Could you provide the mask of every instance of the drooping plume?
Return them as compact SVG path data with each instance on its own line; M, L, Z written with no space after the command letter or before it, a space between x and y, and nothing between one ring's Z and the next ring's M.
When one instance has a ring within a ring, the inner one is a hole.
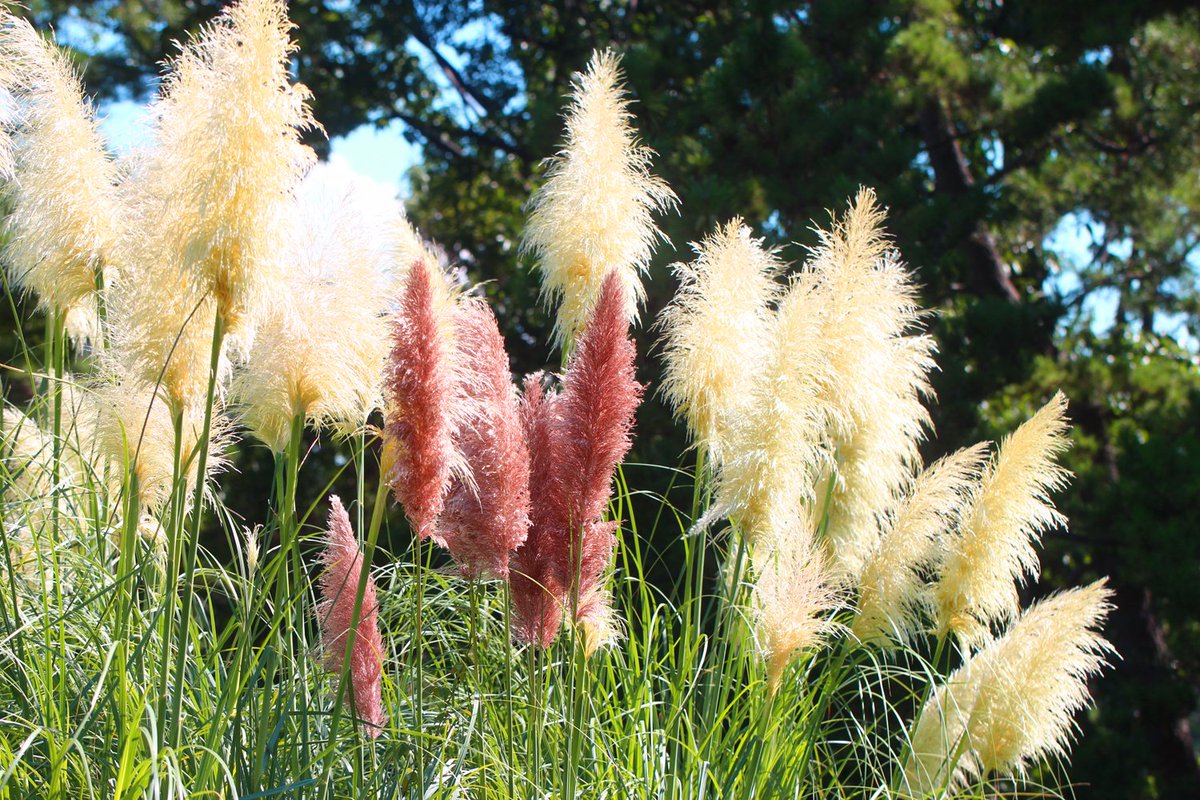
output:
M829 445L836 464L816 491L819 498L828 495L826 543L833 565L846 579L860 576L866 559L879 540L881 519L919 463L918 443L931 421L922 399L932 394L927 375L933 368L933 338L915 333L921 317L910 275L891 249L883 228L884 213L871 190L862 188L846 213L827 230L820 231L821 245L814 251L811 266L822 284L820 345L830 368L821 393L829 411Z
M765 248L761 239L754 239L739 218L732 220L696 246L696 261L675 267L681 286L659 321L664 333L665 372L661 391L677 413L687 420L693 441L705 450L715 466L726 456L731 422L751 412L754 395L748 388L760 381L771 350L772 305L782 292L777 278L783 267L776 254Z
M174 471L174 426L171 402L162 392L134 378L124 376L110 363L93 388L95 441L98 452L107 462L114 492L120 488L120 482L131 468L136 477L139 500L143 513L154 514L161 510L170 496ZM189 407L181 412L180 458L188 465L186 498L190 500L197 479L197 457L203 431L203 409ZM214 409L210 427L205 480L206 484L226 467L223 451L229 439L229 424L219 404Z
M465 301L457 317L456 340L462 374L465 413L457 441L470 472L454 479L433 538L450 552L464 575L473 579L485 575L507 578L510 553L525 541L530 523L530 459L521 422L519 403L511 377L507 353L493 312L482 300Z
M1022 772L1030 763L1047 756L1066 756L1074 728L1073 715L1092 703L1086 681L1106 666L1113 649L1099 632L1111 608L1111 592L1102 580L1088 586L1062 592L1029 607L1002 637L986 646L952 674L925 705L912 739L912 753L905 767L906 788L915 796L923 796L947 783L953 789L982 774Z
M289 220L292 230L279 245L290 272L272 306L260 317L259 332L231 386L230 399L246 426L277 452L285 448L292 420L299 415L313 427L330 427L341 434L361 429L371 412L381 405L381 384L388 343L387 305L400 284L398 273L412 261L395 262L395 249L409 246L400 238L410 230L398 204L382 188L337 166L319 164L309 172L297 193Z
M512 596L514 634L521 642L547 648L553 643L562 624L568 577L561 566L569 562L568 541L558 517L559 502L545 502L561 497L563 472L560 467L559 449L563 446L559 408L560 397L554 390L544 388L542 372L526 376L520 409L521 421L530 460L530 524L525 542L513 554L509 578Z
M910 491L886 520L882 537L868 558L859 583L859 610L852 627L854 633L862 642L905 641L920 633L933 606L931 589L925 577L935 564L945 542L945 536L959 521L986 456L987 444L981 443L948 456L929 467L916 480Z
M514 582L514 599L518 610L517 631L527 641L536 641L530 633L540 633L541 643L548 644L557 632L547 630L544 623L555 614L539 587L527 585L530 579L544 585L560 608L573 609L591 652L617 635L603 576L611 564L618 522L604 520L616 468L629 449L634 416L643 389L635 379L635 346L629 336L619 275L613 274L606 279L596 307L571 356L560 396L542 396L537 385L527 382L526 416L531 463L532 524L526 544L517 551L516 568L523 575Z
M2 255L12 284L36 295L40 308L64 313L68 332L77 340L99 342L98 292L104 285L120 223L115 187L117 173L100 134L92 105L85 99L80 81L68 58L32 28L29 23L0 8L0 116L0 179L7 173L16 176L5 188L13 208L5 223L9 236Z
M349 673L345 699L354 709L357 717L364 725L364 733L373 738L378 737L387 721L382 702L383 641L378 627L378 603L374 581L367 575L361 606L356 606L358 587L362 579L363 557L347 513L338 497L330 496L329 526L321 559L324 570L319 579L320 598L315 610L320 630L325 669L340 675L344 668ZM349 638L349 665L345 663ZM357 625L353 624L358 609Z
M559 342L571 342L591 316L607 274L614 272L622 290L622 315L632 321L644 294L639 275L647 267L657 241L666 239L653 222L654 213L672 208L677 198L667 185L649 172L652 152L637 141L615 53L595 53L584 73L576 73L567 116L564 148L549 163L546 182L533 197L523 248L538 257L546 299L559 305L554 335Z
M939 629L943 632L953 631L966 643L976 643L985 638L992 623L1013 617L1019 608L1018 585L1038 571L1039 561L1034 545L1044 532L1067 522L1053 506L1049 494L1065 485L1069 473L1054 462L1068 446L1065 396L1059 391L1046 405L1002 442L999 450L986 469L965 514L961 532L950 541L936 592Z
M412 265L392 326L391 352L386 370L386 435L394 463L389 479L393 492L421 540L433 534L453 477L468 472L456 438L463 421L464 407L454 331L457 304L441 270L421 260Z
M752 593L756 643L767 667L768 687L772 694L777 690L786 667L801 653L822 646L834 627L831 613L839 601L832 585L824 553L814 540L812 520L796 513L789 524L779 526L755 545L752 558L753 580Z

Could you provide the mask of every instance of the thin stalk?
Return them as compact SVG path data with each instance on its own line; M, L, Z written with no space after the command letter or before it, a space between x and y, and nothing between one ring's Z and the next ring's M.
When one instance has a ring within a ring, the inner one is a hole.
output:
M424 603L426 568L423 556L424 548L419 533L414 530L414 543L417 570L414 626L412 631L411 650L415 663L414 719L415 743L415 751L419 796L424 796L425 754L422 740L424 716L423 636L424 624Z
M187 596L181 607L181 621L179 631L179 644L176 656L172 713L168 719L161 722L170 726L172 731L171 743L173 751L179 747L182 730L181 718L184 689L184 671L192 609L191 593L196 569L200 534L203 522L203 504L206 476L209 439L211 430L218 378L219 362L225 331L225 321L219 311L214 322L204 418L199 441L195 491L193 499L193 523L185 552L186 562L184 586Z
M514 780L515 758L513 707L513 679L512 664L514 653L511 625L512 605L511 584L508 580L504 582L504 633L506 648L504 666L507 748L506 778L507 784L507 798L514 798Z

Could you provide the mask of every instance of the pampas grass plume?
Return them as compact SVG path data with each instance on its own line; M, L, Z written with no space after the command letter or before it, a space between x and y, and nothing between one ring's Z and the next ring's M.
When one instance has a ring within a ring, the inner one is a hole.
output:
M960 519L987 453L987 443L981 443L945 457L921 473L906 496L885 522L883 535L866 562L859 584L859 610L852 627L853 632L862 642L880 642L892 638L904 642L921 633L923 621L934 604L924 575L935 564L947 533Z
M693 441L703 448L714 464L719 464L727 451L731 421L749 412L753 394L746 389L757 381L769 354L773 304L782 292L777 278L783 267L775 252L764 247L762 239L755 239L739 219L733 219L695 246L696 261L675 267L681 286L658 323L663 330L665 370L661 391L678 415L686 418Z
M1049 494L1065 485L1069 473L1054 462L1068 447L1065 395L1058 391L1039 411L1002 442L996 456L990 461L972 498L959 534L951 539L936 592L939 631L956 633L965 643L977 643L985 638L992 623L1013 617L1018 609L1017 585L1037 572L1039 561L1034 546L1042 533L1067 521L1053 506Z
M1111 593L1103 579L1088 586L1061 592L1029 607L1004 635L968 659L927 702L912 738L912 753L905 767L905 779L912 794L921 796L945 784L956 788L972 777L995 773L1022 772L1027 765L1049 755L1066 756L1074 728L1073 715L1093 702L1086 682L1103 669L1114 650L1099 632L1111 608ZM953 755L961 750L964 755L956 761Z
M3 256L13 284L35 294L42 309L64 313L68 332L77 340L100 342L97 292L104 284L115 241L121 229L115 190L117 171L104 146L91 103L85 99L80 81L69 59L25 21L0 8L0 105L9 104L12 109L0 109L0 116L12 115L13 138L0 133L0 172L16 176L6 189L14 207L6 222L9 235Z
M518 399L512 380L507 355L494 313L482 300L474 299L465 302L458 315L457 342L462 371L465 414L458 442L471 473L455 478L434 536L451 553L463 574L471 579L486 575L507 578L510 552L525 542L530 522L530 460L521 423Z
M594 54L585 72L576 74L566 118L565 146L549 163L546 183L534 194L522 249L536 256L542 273L544 296L559 305L554 334L559 342L570 343L589 320L607 274L614 271L622 289L622 313L630 320L636 318L638 305L644 296L639 274L647 267L657 241L666 239L653 222L654 213L674 207L677 198L666 184L650 172L651 151L637 141L616 55L609 50Z
M382 701L383 642L378 625L378 603L374 581L368 575L356 626L354 620L358 587L362 577L363 557L346 511L338 497L330 496L329 524L321 560L324 570L319 579L320 598L316 607L326 670L340 674L346 667L347 638L351 637L346 700L352 704L357 716L364 724L364 733L373 738L379 737L387 720Z
M277 452L285 449L293 418L300 416L313 427L330 427L344 435L363 428L369 414L381 405L381 383L387 348L387 305L399 285L393 245L389 240L408 226L397 203L382 195L383 190L341 168L322 164L313 167L299 188L290 219L293 230L281 245L291 273L279 287L276 303L263 314L252 346L230 387L230 402L249 429Z
M466 474L467 467L457 440L464 412L460 371L454 337L454 322L459 301L454 298L442 270L422 260L415 263L409 272L392 325L391 348L386 374L387 401L385 435L392 443L393 465L388 478L394 493L421 540L433 534L453 478Z

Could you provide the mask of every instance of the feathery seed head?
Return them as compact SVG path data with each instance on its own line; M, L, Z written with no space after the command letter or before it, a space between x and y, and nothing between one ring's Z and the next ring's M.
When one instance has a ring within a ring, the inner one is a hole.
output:
M677 414L686 418L693 441L705 449L716 466L724 459L731 421L749 413L753 394L746 389L759 380L771 348L772 306L782 292L777 279L783 266L775 252L764 247L762 239L755 239L738 218L733 220L693 247L697 255L696 261L674 267L681 286L660 318L666 364L662 392Z
M1003 441L974 492L960 532L950 540L936 592L939 630L955 632L965 643L977 643L985 639L992 623L1013 617L1018 608L1017 585L1038 571L1039 560L1034 546L1044 532L1067 522L1050 501L1050 493L1064 487L1069 473L1054 462L1069 445L1065 395L1058 391L1047 404Z
M320 598L315 610L320 629L325 669L339 674L348 666L346 701L352 705L359 720L364 723L364 733L373 738L378 737L387 721L382 702L383 641L378 626L378 601L374 581L367 576L361 606L356 606L359 583L362 579L363 556L347 513L338 497L331 495L329 523L321 560L324 570L319 579ZM352 637L349 647L349 665L345 663L348 637Z
M291 232L282 243L283 259L292 269L288 279L279 285L276 301L260 318L259 331L231 385L230 399L246 426L277 452L286 447L292 420L299 415L316 428L328 426L343 434L359 430L381 402L381 383L387 348L387 305L399 285L393 254L398 231L410 230L397 203L382 195L380 188L340 167L319 164L310 171L298 190L289 219Z
M257 310L273 290L283 266L276 256L288 196L316 157L299 139L301 130L315 126L306 104L309 90L289 81L289 61L294 50L284 0L240 0L228 7L172 60L154 110L154 147L143 156L138 197L156 231L153 249L138 260L158 259L177 274L192 273L202 293L212 296L232 335L249 337Z
M552 644L562 625L564 600L568 582L563 565L569 562L567 538L557 517L559 504L553 500L562 496L563 473L560 467L560 448L564 446L559 408L560 395L544 386L542 372L526 376L520 408L520 418L530 460L529 482L531 499L529 528L525 542L513 554L509 576L513 605L513 633L519 641L546 649Z
M945 457L922 472L916 479L910 491L886 517L881 538L867 559L860 581L859 610L852 627L854 634L863 642L885 642L891 637L903 642L921 632L923 620L933 606L930 590L923 576L935 563L947 532L959 522L987 453L987 443L981 443Z
M494 314L484 302L474 298L464 303L458 315L457 336L458 358L461 364L465 412L458 442L471 473L454 477L434 539L449 550L465 576L472 578L488 575L504 578L508 575L510 552L525 542L530 522L530 459L520 418L520 410L504 344Z
M78 341L100 342L97 291L103 285L121 223L115 191L117 169L106 151L91 104L85 99L80 81L69 59L25 21L0 7L0 105L0 128L12 129L12 136L0 132L0 178L9 173L15 176L6 189L14 207L6 222L9 237L3 251L7 269L13 284L36 295L41 308L65 313L68 332Z
M1074 729L1073 714L1092 704L1086 681L1101 671L1115 651L1099 631L1111 609L1111 593L1103 579L1090 585L1058 593L1029 607L1004 635L967 659L927 703L913 736L912 753L905 768L905 780L914 795L926 794L947 782L952 788L963 785L969 778L990 773L1021 772L1034 761L1049 755L1066 755ZM961 748L963 754L956 762L954 758Z
M454 475L465 475L467 467L456 438L463 422L462 382L454 338L454 321L459 303L441 270L422 261L416 262L409 272L392 325L391 349L385 377L387 397L385 436L393 442L394 465L389 478L394 495L402 505L409 520L422 539L433 534Z
M654 214L674 207L677 198L666 184L650 173L652 151L639 143L630 122L632 116L621 81L618 58L611 50L594 54L585 72L576 74L566 121L565 145L557 156L549 160L546 183L534 194L522 249L537 256L542 273L544 297L559 305L555 329L556 341L570 343L590 318L608 272L616 272L622 291L623 315L629 320L636 319L638 306L644 295L640 280L658 241L666 239L653 222Z
M822 647L834 628L830 614L839 602L822 551L814 541L811 521L795 514L790 524L781 526L755 544L752 558L755 635L758 647L767 667L769 691L773 694L777 691L785 669L800 653Z

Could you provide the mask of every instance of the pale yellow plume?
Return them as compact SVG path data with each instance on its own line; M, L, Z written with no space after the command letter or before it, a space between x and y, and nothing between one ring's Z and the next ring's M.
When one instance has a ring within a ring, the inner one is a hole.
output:
M681 284L671 304L664 310L659 323L664 332L664 355L666 367L661 390L678 415L686 418L694 442L705 450L714 466L721 464L729 443L731 421L751 412L753 397L751 387L761 379L771 348L773 305L783 289L777 279L783 266L775 252L766 248L762 240L753 238L749 229L736 218L693 247L697 255L695 262L675 266Z
M626 290L629 316L634 319L644 294L640 275L648 265L658 240L666 240L653 221L654 214L674 207L677 198L667 185L650 173L652 151L640 144L630 123L631 115L615 53L607 51L595 54L584 72L576 75L566 118L565 144L560 153L549 161L546 183L534 194L522 249L536 256L542 273L544 297L559 306L554 334L559 342L571 342L589 318L607 272L616 269Z
M822 551L813 539L812 520L798 514L787 524L778 526L769 537L761 539L755 544L752 558L753 600L755 640L767 668L768 686L771 694L777 690L786 667L801 653L823 647L833 629L832 613L839 599L833 588Z
M951 539L936 592L939 629L942 633L952 631L968 644L984 640L992 623L1013 617L1018 609L1017 585L1038 572L1039 561L1034 545L1044 532L1067 522L1053 506L1049 494L1065 485L1069 473L1054 461L1068 446L1065 396L1059 391L1044 407L1002 442L1000 449L983 474L958 535Z
M0 118L0 127L13 129L12 138L0 132L0 175L14 175L6 189L13 206L6 223L8 239L2 256L12 284L36 295L40 308L64 314L69 334L76 340L99 343L98 292L103 285L121 223L115 194L116 168L105 149L92 106L84 96L80 81L68 58L30 26L28 22L0 8Z
M987 454L987 443L981 443L946 457L924 470L915 481L909 493L888 516L883 527L884 534L866 561L860 582L859 609L852 627L854 634L863 642L907 641L922 632L933 603L925 575L936 562L947 532L958 524Z
M281 285L277 304L264 315L244 366L235 374L229 398L245 425L277 452L286 446L293 417L300 416L308 424L348 433L363 428L370 413L380 406L383 368L389 345L387 309L409 264L394 261L397 250L406 255L416 239L395 200L380 195L376 186L343 168L318 164L301 185L290 218L293 229L281 246L284 260L290 267L289 279Z
M946 785L957 787L975 777L992 773L1021 773L1034 762L1047 756L1065 756L1073 734L1073 715L1093 702L1086 682L1106 665L1114 650L1099 632L1111 608L1111 593L1103 579L1088 586L1059 593L1029 607L1003 636L967 659L926 704L912 738L912 753L905 767L906 790L919 797Z
M820 242L811 259L811 268L822 283L824 301L817 311L822 319L819 341L829 365L826 381L822 385L822 399L829 409L829 445L837 463L817 491L818 499L828 497L826 543L833 565L845 579L856 580L879 539L879 522L920 461L917 446L931 422L923 401L933 393L927 377L934 367L932 338L916 333L922 317L910 273L891 249L882 227L884 216L873 191L862 188L845 214L828 229L819 231Z
M160 260L168 270L193 276L201 293L212 296L232 335L245 335L252 328L254 312L271 296L281 268L277 254L288 197L316 156L299 139L301 130L315 126L307 107L308 89L290 82L289 63L295 47L289 37L290 25L283 0L241 0L222 11L170 64L154 112L153 143L137 176L142 185L138 202L149 205L142 219L155 225L154 249L138 261Z

